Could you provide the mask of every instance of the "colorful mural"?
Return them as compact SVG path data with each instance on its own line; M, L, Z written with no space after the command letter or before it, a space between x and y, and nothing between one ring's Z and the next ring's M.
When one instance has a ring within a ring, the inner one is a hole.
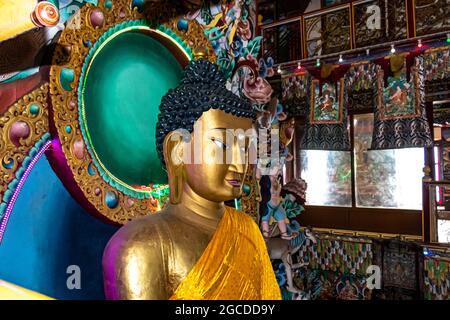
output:
M195 20L203 26L204 32L211 43L217 57L217 62L227 77L231 78L240 62L257 58L260 52L262 37L255 36L256 16L255 1L245 0L243 1L234 1L215 4L207 1L203 2L201 8L189 13L184 17L189 20Z
M285 300L366 300L371 299L371 291L367 287L367 277L366 270L373 262L373 251L371 242L367 240L349 238L344 237L338 238L319 233L314 233L314 237L307 238L294 253L291 258L296 268L291 272L287 272L286 264L274 260L274 267ZM287 277L293 277L290 281ZM293 283L289 287L289 282Z

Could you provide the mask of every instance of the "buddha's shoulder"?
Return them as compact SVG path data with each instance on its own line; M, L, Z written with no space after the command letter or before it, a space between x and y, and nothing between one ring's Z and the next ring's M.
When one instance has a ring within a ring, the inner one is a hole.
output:
M254 219L248 214L243 211L240 211L233 208L230 208L231 211L232 209L232 214L233 218L240 222L240 223L244 223L250 226L255 227L255 226L258 227L258 226Z
M104 255L125 256L142 252L146 252L147 256L152 250L156 254L161 251L162 245L166 242L168 237L167 235L168 223L165 217L161 214L157 213L142 217L137 218L127 223L118 230L109 241L105 249Z

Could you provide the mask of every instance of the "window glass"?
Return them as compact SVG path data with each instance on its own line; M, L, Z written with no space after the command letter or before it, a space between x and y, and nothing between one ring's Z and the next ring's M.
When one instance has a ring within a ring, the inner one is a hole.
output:
M373 124L373 114L354 115L354 155L356 202L356 207L383 208L414 209L420 210L422 207L422 182L424 162L424 148L415 148L375 151L370 150L372 140Z
M441 243L450 243L450 220L444 220L438 219L437 223L438 231L438 242Z
M307 205L324 206L333 206L352 207L351 186L351 156L350 152L330 151L308 151L300 151L301 163L301 176L307 183L307 192L306 197Z

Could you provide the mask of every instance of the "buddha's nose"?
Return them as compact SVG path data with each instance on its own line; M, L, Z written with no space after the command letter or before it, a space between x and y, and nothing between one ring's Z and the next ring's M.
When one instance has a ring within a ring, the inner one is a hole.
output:
M246 153L245 146L241 145L236 139L233 145L232 152L232 159L231 164L235 166L238 170L236 170L237 172L242 173L245 171L246 161Z

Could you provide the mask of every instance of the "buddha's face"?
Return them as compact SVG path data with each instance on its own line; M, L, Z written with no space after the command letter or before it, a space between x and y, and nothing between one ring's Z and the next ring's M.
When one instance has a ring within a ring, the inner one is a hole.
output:
M201 116L197 121L194 131L192 135L193 141L190 145L191 154L197 157L195 160L184 164L185 183L198 195L208 200L215 202L221 202L239 198L242 193L242 187L248 163L248 151L251 138L252 120L245 118L234 116L221 110L210 109ZM202 157L197 156L202 153Z
M234 116L221 110L215 110L211 109L203 114L199 120L201 127L201 131L195 130L193 134L194 143L191 145L193 154L197 153L201 150L203 157L199 163L185 164L186 182L195 193L206 199L216 202L221 202L241 197L243 183L247 167L247 160L249 141L248 133L252 126L252 120ZM201 142L201 147L196 146L197 142Z

